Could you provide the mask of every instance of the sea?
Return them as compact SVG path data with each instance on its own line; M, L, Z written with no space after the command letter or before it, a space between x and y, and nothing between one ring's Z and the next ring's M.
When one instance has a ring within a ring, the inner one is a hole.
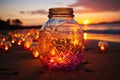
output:
M98 40L112 42L120 42L120 23L116 23L112 24L104 24L90 25L86 25L82 26L83 31L84 29L84 35L85 33L84 37L87 39L94 40Z
M82 28L84 32L84 38L88 40L98 40L102 41L115 42L119 42L120 44L120 23L116 23L112 24L102 24L88 25L90 24L86 25L81 25ZM19 33L24 32L26 35L29 31L31 33L35 32L39 32L40 30L41 29L37 29L31 28L33 29L22 29L8 30L0 30L0 37L2 37L4 35L8 35L13 32Z

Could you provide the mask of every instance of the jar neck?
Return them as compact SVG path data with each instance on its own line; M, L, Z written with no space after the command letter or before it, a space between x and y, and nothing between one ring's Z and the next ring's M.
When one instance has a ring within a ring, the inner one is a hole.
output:
M49 19L73 19L74 15L48 15Z

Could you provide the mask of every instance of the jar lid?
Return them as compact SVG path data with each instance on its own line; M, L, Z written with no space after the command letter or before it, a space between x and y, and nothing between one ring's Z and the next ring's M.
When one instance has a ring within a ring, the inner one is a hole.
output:
M49 11L49 15L73 15L73 8L67 8L61 7L59 8L50 8Z

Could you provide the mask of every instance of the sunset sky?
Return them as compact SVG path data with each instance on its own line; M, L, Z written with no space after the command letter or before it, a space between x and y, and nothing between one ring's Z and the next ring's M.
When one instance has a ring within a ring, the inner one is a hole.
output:
M79 23L83 23L86 19L90 23L108 22L115 21L120 21L120 1L118 0L0 0L0 18L5 20L10 19L20 19L23 23L23 25L40 25L47 21L48 18L47 17L49 8L56 7L70 7L74 9L75 20Z

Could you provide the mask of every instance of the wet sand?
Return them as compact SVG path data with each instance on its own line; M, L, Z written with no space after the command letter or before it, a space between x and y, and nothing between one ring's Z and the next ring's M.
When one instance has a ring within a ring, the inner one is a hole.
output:
M41 63L39 59L40 58L34 58L29 51L25 51L22 46L18 46L14 44L14 45L10 51L8 52L4 52L0 51L0 80L120 80L120 61L119 63L120 57L120 48L119 50L120 43L108 42L109 43L109 47L107 52L103 53L99 52L97 46L98 41L92 40L87 40L89 41L85 41L86 46L83 60L81 64L80 64L76 70L64 71L59 71L61 70L55 71L49 70L44 67Z

